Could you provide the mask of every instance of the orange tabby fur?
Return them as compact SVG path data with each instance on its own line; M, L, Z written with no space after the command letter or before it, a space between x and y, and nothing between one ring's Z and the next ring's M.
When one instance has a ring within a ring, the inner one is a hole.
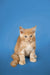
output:
M11 61L11 66L15 67L18 63L22 65L26 64L25 63L25 56L29 56L30 58L31 63L32 62L36 62L36 57L37 57L35 53L36 46L36 42L35 37L36 26L30 29L25 29L21 27L20 28L20 35L17 40L16 47L15 45L14 54L11 56L13 59L12 63Z

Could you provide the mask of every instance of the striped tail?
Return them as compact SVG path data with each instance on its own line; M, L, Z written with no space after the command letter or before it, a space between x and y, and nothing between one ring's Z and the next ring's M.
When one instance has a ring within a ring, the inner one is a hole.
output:
M13 58L13 61L9 64L13 67L17 67L15 66L19 63L19 59L18 55L14 53L11 57Z

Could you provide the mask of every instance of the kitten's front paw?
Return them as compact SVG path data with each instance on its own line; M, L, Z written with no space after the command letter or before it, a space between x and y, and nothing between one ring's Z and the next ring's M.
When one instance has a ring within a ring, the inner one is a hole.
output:
M20 66L21 65L24 65L25 63L25 61L19 61Z
M32 62L36 62L36 59L35 58L31 58L30 61Z

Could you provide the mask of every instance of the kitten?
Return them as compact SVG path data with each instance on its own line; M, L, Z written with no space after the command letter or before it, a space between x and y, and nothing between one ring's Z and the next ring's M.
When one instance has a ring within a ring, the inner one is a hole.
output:
M35 36L36 26L30 29L25 29L21 27L20 28L20 35L17 40L16 47L15 45L14 54L11 56L13 59L12 63L11 61L11 66L15 67L19 62L20 65L24 65L25 63L25 56L29 56L30 58L31 63L32 62L36 62L36 57L37 57L35 53L36 45L36 41Z

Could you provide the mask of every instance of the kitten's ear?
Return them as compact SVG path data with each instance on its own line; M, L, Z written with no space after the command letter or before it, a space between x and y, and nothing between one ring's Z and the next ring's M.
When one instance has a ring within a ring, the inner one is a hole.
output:
M34 26L32 29L33 33L34 32L36 31L36 27L38 26Z
M24 28L22 28L21 26L19 27L21 35L23 32L24 34Z

